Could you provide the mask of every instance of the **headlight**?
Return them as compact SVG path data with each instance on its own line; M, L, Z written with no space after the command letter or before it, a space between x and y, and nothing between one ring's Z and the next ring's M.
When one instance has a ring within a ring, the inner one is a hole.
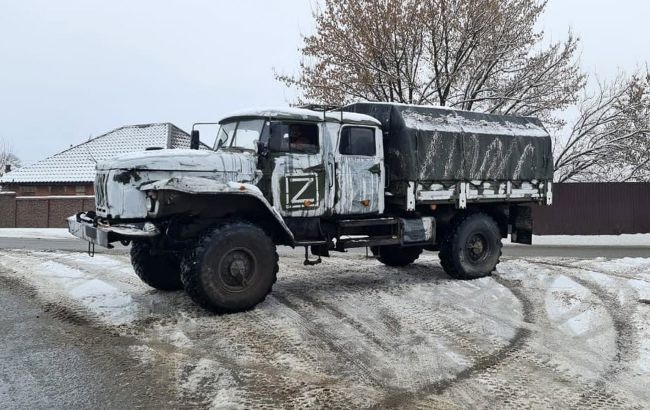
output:
M155 212L156 208L156 204L157 194L155 191L151 191L147 192L147 195L145 203L146 205L147 211L152 213Z

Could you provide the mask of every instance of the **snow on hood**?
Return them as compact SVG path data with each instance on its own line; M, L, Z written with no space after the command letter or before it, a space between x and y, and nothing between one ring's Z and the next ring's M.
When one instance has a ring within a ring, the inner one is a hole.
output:
M251 166L255 169L256 156L251 152L234 152L180 149L165 149L128 153L97 164L97 170L124 169L180 171L236 171L240 172L249 170Z

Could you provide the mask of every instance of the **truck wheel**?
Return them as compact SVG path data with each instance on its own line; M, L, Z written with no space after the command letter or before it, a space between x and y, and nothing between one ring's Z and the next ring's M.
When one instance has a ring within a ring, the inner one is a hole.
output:
M219 313L230 313L248 310L264 300L266 295L270 292L278 271L278 256L273 242L262 229L248 222L239 221L222 224L199 238L194 245L185 253L181 265L181 279L188 295L199 305L209 310Z
M417 260L422 252L422 247L403 247L395 245L386 246L371 247L371 251L376 258L382 263L388 266L395 267L402 267L410 264Z
M488 276L495 269L501 255L502 242L499 229L495 221L487 215L482 213L474 213L466 216L457 221L452 230L445 237L440 246L439 256L442 266L446 273L455 278L462 279L474 279Z
M180 278L180 258L172 254L162 253L151 254L152 246L147 242L133 242L130 250L131 262L137 276L146 284L156 289L167 291L179 290L183 288Z

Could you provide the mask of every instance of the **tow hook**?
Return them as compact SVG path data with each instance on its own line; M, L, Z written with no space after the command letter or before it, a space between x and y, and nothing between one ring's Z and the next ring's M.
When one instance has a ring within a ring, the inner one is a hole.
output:
M305 256L304 265L307 266L311 266L319 264L323 261L320 256L319 254L318 259L311 261L313 260L309 260L308 247L309 246L305 246Z

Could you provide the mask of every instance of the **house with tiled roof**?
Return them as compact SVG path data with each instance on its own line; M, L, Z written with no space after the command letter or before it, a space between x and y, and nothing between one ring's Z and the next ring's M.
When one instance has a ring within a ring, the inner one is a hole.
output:
M30 165L22 167L7 173L0 177L0 185L3 191L13 191L20 197L29 196L94 195L94 184L96 162L109 159L124 153L143 150L154 147L163 148L190 148L190 135L171 123L157 123L140 125L124 126L92 139Z

